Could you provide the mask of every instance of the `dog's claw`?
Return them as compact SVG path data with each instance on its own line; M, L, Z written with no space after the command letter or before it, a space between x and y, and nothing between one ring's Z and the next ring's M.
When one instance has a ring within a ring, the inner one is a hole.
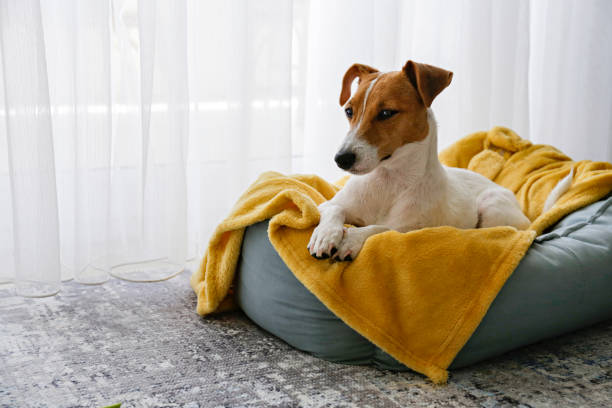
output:
M346 251L344 257L337 256L338 260L343 261L352 261L352 252L350 251L347 252Z
M341 241L343 232L342 227L337 227L334 225L321 224L315 228L311 236L310 241L307 246L311 255L317 259L328 259L338 252L338 246Z

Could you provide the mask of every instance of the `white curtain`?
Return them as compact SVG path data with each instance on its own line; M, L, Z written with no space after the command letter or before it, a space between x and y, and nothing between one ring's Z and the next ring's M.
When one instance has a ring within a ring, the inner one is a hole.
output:
M180 272L188 259L199 259L216 224L226 215L239 194L263 171L273 170L289 173L317 173L330 180L342 175L331 160L348 126L337 103L342 74L352 63L362 62L386 71L400 69L408 58L454 71L453 84L434 101L442 148L468 133L505 124L533 142L553 144L576 159L612 160L612 25L612 2L604 0L518 1L282 0L243 1L151 0L0 0L0 263L0 281L15 281L18 293L28 296L50 294L60 289L59 278L99 284L112 275L134 280L161 280Z

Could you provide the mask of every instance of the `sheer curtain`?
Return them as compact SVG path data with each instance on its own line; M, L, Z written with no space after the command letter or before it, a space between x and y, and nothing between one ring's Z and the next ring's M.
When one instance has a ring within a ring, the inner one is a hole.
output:
M226 215L239 194L264 170L317 173L331 180L341 175L331 159L347 128L338 100L340 78L351 63L360 61L384 70L398 70L408 58L437 65L455 72L453 83L434 103L442 148L468 133L498 125L508 126L535 142L554 144L576 159L612 160L612 33L612 3L604 0L520 1L512 2L481 0L448 1L352 0L335 1L279 0L217 2L192 0L0 0L0 275L0 281L15 282L18 293L28 296L48 295L60 290L60 279L92 284L104 282L112 275L136 281L163 280L180 272L189 259L199 259L216 224Z

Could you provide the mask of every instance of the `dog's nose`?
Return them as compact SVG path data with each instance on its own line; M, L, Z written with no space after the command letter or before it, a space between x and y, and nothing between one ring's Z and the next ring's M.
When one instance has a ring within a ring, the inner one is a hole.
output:
M356 158L355 154L351 152L341 152L337 154L336 153L335 159L334 157L336 163L341 169L346 170L352 167L352 166L355 162Z

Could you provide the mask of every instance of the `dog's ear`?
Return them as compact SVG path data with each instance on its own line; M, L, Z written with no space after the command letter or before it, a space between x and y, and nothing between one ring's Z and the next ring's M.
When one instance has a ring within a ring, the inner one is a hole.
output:
M410 59L403 68L403 70L419 94L425 106L430 107L435 97L450 84L453 76L452 72L433 66L414 62Z
M355 78L357 77L361 79L362 76L366 74L378 72L378 70L369 66L361 64L354 64L345 72L342 83L342 88L340 96L340 105L343 106L351 96L351 86Z

